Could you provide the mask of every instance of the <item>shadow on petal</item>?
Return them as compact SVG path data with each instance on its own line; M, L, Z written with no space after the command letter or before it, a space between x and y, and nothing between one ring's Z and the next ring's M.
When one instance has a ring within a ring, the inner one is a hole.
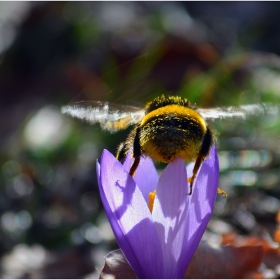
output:
M165 168L160 177L157 189L157 195L155 201L153 212L153 218L156 223L158 234L162 244L164 261L164 271L165 277L172 278L182 278L186 268L186 261L178 261L181 259L185 259L185 255L189 255L187 251L183 252L182 249L186 246L185 242L187 241L186 236L188 205L189 201L186 169L184 160L178 157Z
M158 181L158 174L153 162L151 158L142 156L139 165L133 178L143 194L143 196L147 203L148 203L148 197L149 193L154 191L156 188ZM123 165L125 170L129 173L129 171L134 159L131 156L131 152L129 152Z
M151 214L141 192L130 175L125 171L123 167L108 151L104 151L102 155L100 167L101 174L100 187L100 193L103 204L110 223L115 234L116 238L126 257L136 272L138 277L141 277L145 271L148 271L150 277L154 277L161 270L163 262L161 260L162 253L159 254L155 252L161 252L161 246ZM153 264L156 258L157 265ZM160 269L156 269L158 264Z
M188 215L188 229L187 234L188 244L188 248L186 248L192 255L195 251L200 241L208 223L213 209L217 194L218 185L219 169L217 153L216 147L214 145L210 152L210 154L203 163L200 169L194 186L193 193L191 196L190 207Z

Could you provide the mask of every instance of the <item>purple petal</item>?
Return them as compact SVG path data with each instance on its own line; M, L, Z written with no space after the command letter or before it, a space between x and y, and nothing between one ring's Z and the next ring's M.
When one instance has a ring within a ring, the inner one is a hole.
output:
M209 157L202 164L195 181L192 195L188 196L186 169L182 159L177 159L168 165L162 174L158 183L157 194L152 215L153 221L144 197L135 182L120 163L107 151L102 152L101 165L97 164L97 171L101 197L107 214L117 239L127 259L139 278L182 278L186 268L203 235L213 209L217 191L219 170L216 147L211 148ZM145 180L150 171L146 163L138 167L139 184ZM131 167L125 163L125 168Z
M143 194L143 196L147 203L148 203L148 197L149 193L154 191L156 188L158 181L158 174L153 162L149 157L141 157L140 163L133 178L139 187ZM134 159L131 157L131 153L129 153L123 165L125 169L128 173L129 171Z
M130 171L130 168L134 160L134 158L132 158L132 154L131 151L129 151L123 164L125 170L128 172ZM141 164L141 159L140 162Z
M191 257L195 251L200 241L208 223L213 209L217 194L218 183L219 175L219 166L217 153L216 146L213 146L208 157L206 159L202 165L199 171L193 187L193 192L190 198L190 202L188 220L188 228L186 232L189 244L183 250L189 251L190 255L185 260L185 262L189 262Z
M99 185L101 198L106 212L118 242L124 254L132 267L139 278L154 278L159 277L159 273L162 268L162 252L156 229L152 220L151 214L148 209L146 202L143 197L141 192L130 175L126 172L121 164L108 151L104 150L101 157Z
M164 270L164 276L168 278L183 278L187 264L184 261L184 266L180 265L180 261L184 260L188 254L188 252L182 252L182 248L186 247L187 240L185 234L187 223L188 202L190 198L188 195L187 182L187 177L185 163L183 159L177 158L165 168L160 177L157 189L157 193L152 214L153 218L156 223L163 250L164 262L162 269Z

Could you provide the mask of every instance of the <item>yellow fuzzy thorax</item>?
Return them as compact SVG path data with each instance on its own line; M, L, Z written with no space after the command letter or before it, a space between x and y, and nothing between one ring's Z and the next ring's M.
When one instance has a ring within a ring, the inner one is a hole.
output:
M194 129L198 129L203 136L208 128L203 118L194 109L175 104L171 104L154 110L148 113L142 120L140 125L143 129L143 133L140 139L141 148L144 153L158 161L167 163L172 161L177 157L181 157L185 160L190 162L195 160L199 153L202 141L203 140L193 133ZM173 118L183 118L188 120L190 124L189 127L182 128L180 127L164 127L164 121ZM163 136L165 131L159 136L156 132L159 127L162 131L165 129L169 131L172 130L180 131L179 136L172 138L172 136L166 137ZM153 132L145 133L145 127L154 121L156 119L158 124L151 126L154 128ZM161 127L161 120L163 124Z
M204 120L200 114L194 110L190 108L179 105L171 104L173 105L168 105L164 107L162 107L152 111L145 116L142 120L140 125L142 126L146 124L152 118L167 114L172 114L184 116L184 117L196 119L202 126L204 131L206 131L206 124Z

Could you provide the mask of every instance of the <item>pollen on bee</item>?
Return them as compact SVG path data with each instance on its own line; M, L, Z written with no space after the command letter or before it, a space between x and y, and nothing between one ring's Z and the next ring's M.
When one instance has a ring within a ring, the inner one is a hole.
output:
M227 197L227 193L219 188L218 187L218 191L217 191L219 195L220 193L223 197Z
M154 202L156 194L156 190L154 191L149 193L148 200L148 206L151 213L152 213L153 208L154 204Z

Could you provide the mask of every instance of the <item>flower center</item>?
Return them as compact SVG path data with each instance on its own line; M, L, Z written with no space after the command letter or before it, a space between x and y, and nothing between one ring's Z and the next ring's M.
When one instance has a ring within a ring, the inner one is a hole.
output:
M155 197L156 193L156 190L153 190L155 191L149 193L148 200L148 206L151 213L152 213L153 208L154 204Z

